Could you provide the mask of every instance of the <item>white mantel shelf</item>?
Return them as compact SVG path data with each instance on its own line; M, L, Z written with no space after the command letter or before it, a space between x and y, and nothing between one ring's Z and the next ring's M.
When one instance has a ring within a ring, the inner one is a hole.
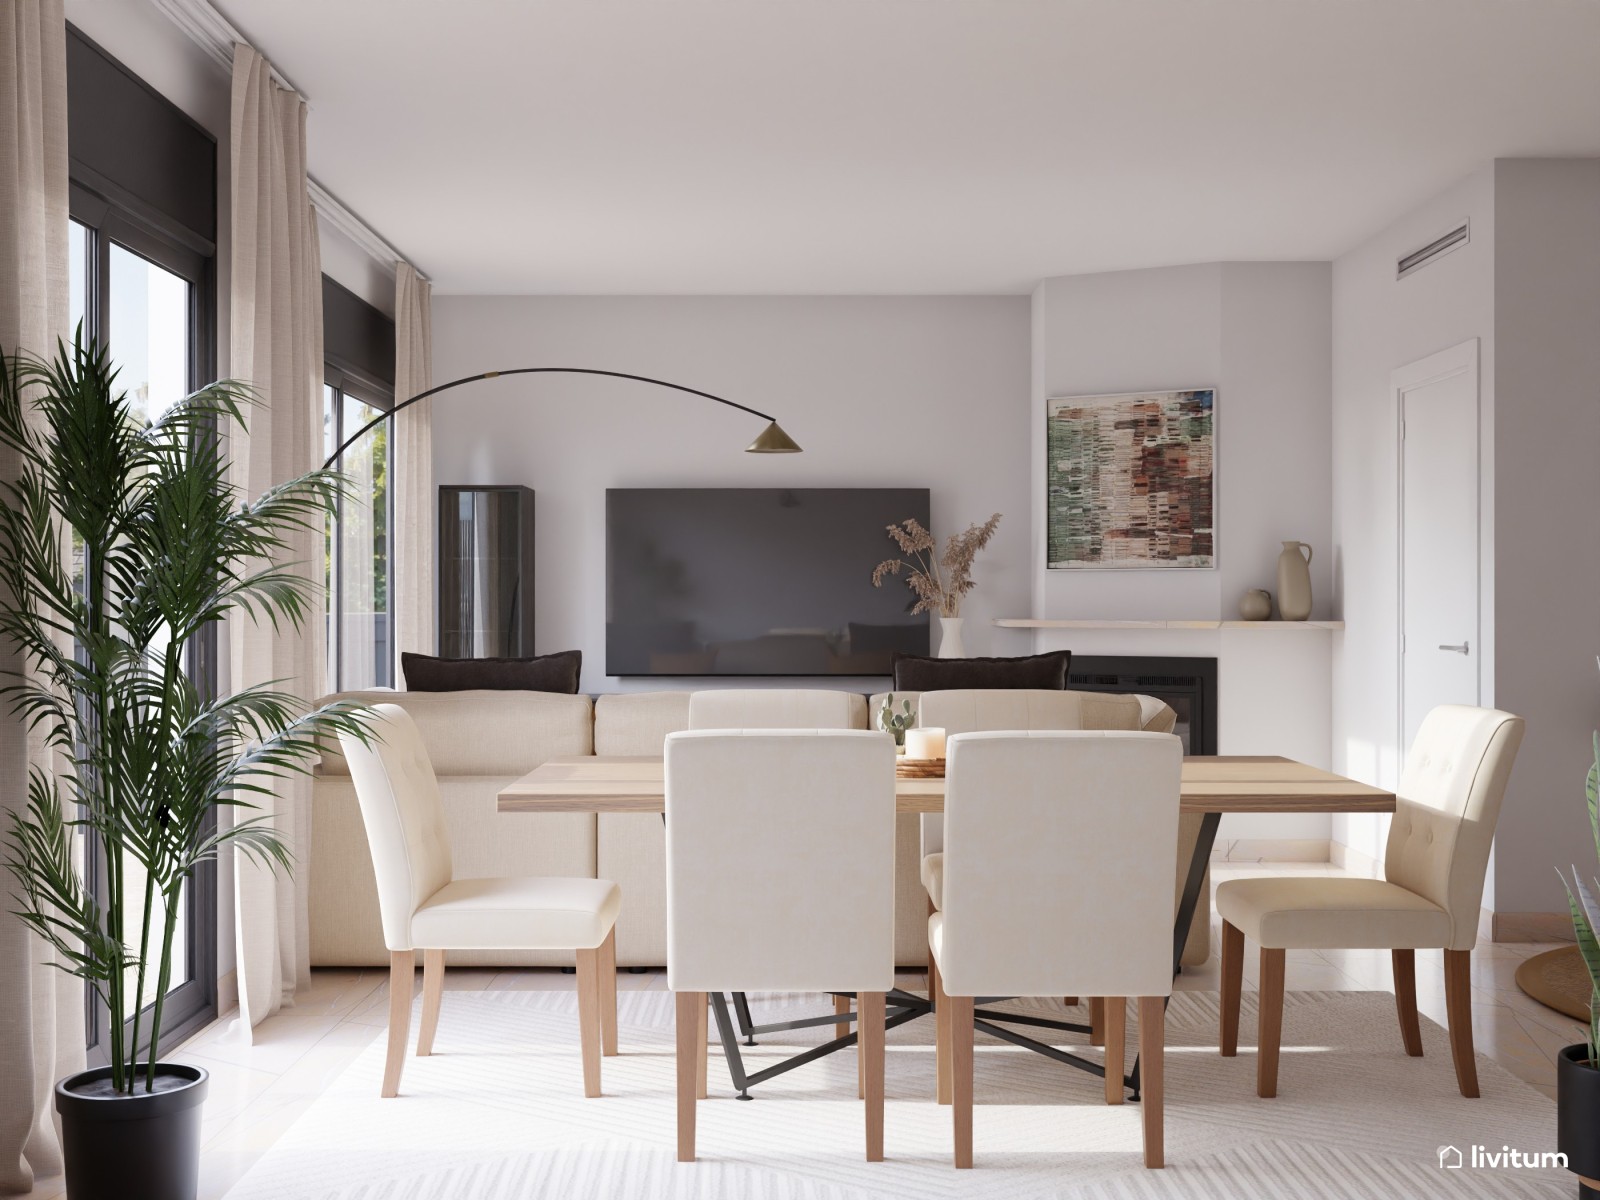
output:
M1289 629L1333 631L1345 629L1344 621L1311 621L1177 620L1121 620L998 618L992 622L996 627L1029 629L1140 630Z

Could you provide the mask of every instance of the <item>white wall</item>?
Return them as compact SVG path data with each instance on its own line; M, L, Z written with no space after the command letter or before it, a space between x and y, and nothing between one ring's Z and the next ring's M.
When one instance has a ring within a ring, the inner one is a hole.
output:
M1335 640L1333 671L1333 769L1379 786L1396 786L1401 758L1399 737L1397 420L1391 396L1390 374L1397 368L1474 337L1480 339L1481 561L1494 562L1494 361L1494 286L1495 206L1492 168L1486 166L1339 258L1333 265L1333 555L1335 603L1347 627ZM1355 852L1355 862L1381 859L1388 818L1351 815L1333 817L1334 842ZM1469 219L1471 242L1398 281L1395 261L1458 224ZM1480 592L1484 702L1493 698L1493 594L1486 578Z
M1497 705L1527 718L1527 730L1498 833L1493 871L1496 914L1566 912L1566 898L1551 868L1575 862L1592 874L1595 860L1582 787L1600 714L1600 680L1594 657L1600 650L1600 292L1600 159L1503 159L1495 163L1495 441L1494 698Z
M806 452L792 456L747 456L741 450L762 428L758 420L703 400L628 381L556 376L509 378L472 385L436 401L433 451L437 484L521 483L537 491L536 647L540 653L576 647L584 652L583 688L592 692L661 686L663 681L607 678L604 673L605 554L604 493L609 486L923 486L931 488L934 531L942 535L1000 510L1006 517L975 570L978 586L965 607L970 653L1027 653L1028 636L990 628L991 617L1025 614L1030 606L1029 383L1029 313L1027 297L797 298L583 298L435 296L434 375L439 382L489 369L546 365L596 367L646 375L692 386L773 413ZM839 680L838 686L880 687L882 680Z
M1276 591L1276 561L1284 539L1311 543L1315 617L1331 611L1329 489L1330 276L1328 263L1220 263L1059 278L1044 281L1034 293L1033 402L1030 433L1034 529L1034 616L1064 618L1169 619L1235 619L1239 598L1251 586ZM1216 386L1217 390L1217 568L1210 570L1046 571L1043 515L1045 402L1048 396ZM1329 760L1329 640L1321 630L1271 628L1209 632L1080 631L1039 633L1038 648L1066 647L1083 654L1201 655L1219 660L1219 751L1232 754L1280 753L1325 766ZM1310 854L1325 848L1331 827L1325 815L1228 817L1219 836L1244 843L1240 857L1261 841L1305 843Z

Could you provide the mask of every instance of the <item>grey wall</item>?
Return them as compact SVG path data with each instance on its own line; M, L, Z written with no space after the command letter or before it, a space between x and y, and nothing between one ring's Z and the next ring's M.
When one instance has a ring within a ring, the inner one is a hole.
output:
M1600 650L1600 296L1600 159L1513 159L1495 163L1495 547L1495 703L1527 718L1528 728L1497 839L1494 869L1497 912L1563 912L1567 902L1551 868L1575 862L1592 874L1595 860L1582 787L1600 714L1600 679L1594 658Z
M1481 561L1494 562L1493 498L1494 494L1494 193L1492 168L1486 166L1337 259L1333 266L1332 523L1335 603L1347 627L1335 640L1333 670L1333 769L1384 787L1397 785L1400 767L1398 617L1398 498L1397 419L1390 389L1393 370L1472 338L1480 339ZM1388 819L1363 815L1335 815L1333 839L1365 860L1381 859ZM1406 278L1396 280L1396 260L1465 219L1471 222L1470 242ZM1483 647L1482 700L1493 699L1493 591L1486 574L1479 593Z
M1327 263L1218 263L1057 278L1044 281L1034 293L1032 460L1034 511L1033 616L1071 619L1234 620L1242 593L1255 586L1276 592L1276 562L1284 539L1311 543L1315 617L1330 615L1330 269ZM1216 568L1046 571L1043 518L1045 402L1048 396L1216 386ZM1329 764L1329 632L1276 625L1224 630L1045 630L1036 635L1038 648L1069 648L1080 654L1194 655L1219 659L1219 750L1226 754L1285 754L1320 766ZM1331 827L1327 815L1233 815L1223 822L1218 849L1242 857L1325 857Z
M1600 160L1506 159L1485 167L1344 256L1334 265L1334 522L1337 593L1348 627L1336 648L1334 674L1334 766L1360 778L1392 785L1399 776L1396 439L1389 375L1394 369L1475 336L1480 344L1480 513L1482 701L1524 715L1529 728L1507 795L1483 903L1498 915L1564 912L1566 902L1552 868L1587 856L1590 837L1581 793L1593 729L1600 720L1600 681L1594 662L1600 647L1600 534L1595 525L1600 493ZM1472 220L1471 243L1404 280L1394 279L1394 260L1465 218ZM1381 856L1386 820L1336 816L1334 839L1366 858Z
M582 298L437 296L434 302L434 375L437 382L490 369L542 365L597 367L664 378L772 412L806 451L798 456L754 456L741 453L762 427L758 420L703 400L627 381L557 376L510 378L476 384L435 402L434 457L436 483L520 483L537 490L536 646L540 652L576 647L585 652L583 687L591 692L662 685L658 682L604 676L605 559L604 494L608 487L741 486L906 486L931 488L934 529L941 535L998 511L1006 514L996 538L977 564L977 587L966 608L969 653L1026 653L1028 636L990 628L991 617L1027 615L1030 607L1029 306L1027 297L796 298Z
M1163 619L1236 617L1238 599L1251 586L1276 590L1275 572L1282 539L1311 542L1315 617L1329 613L1329 464L1330 276L1328 263L1304 263L1218 263L1047 279L1036 291L1035 497L1042 497L1044 402L1047 396L1216 387L1216 569L1045 571L1042 505L1035 515L1035 615Z

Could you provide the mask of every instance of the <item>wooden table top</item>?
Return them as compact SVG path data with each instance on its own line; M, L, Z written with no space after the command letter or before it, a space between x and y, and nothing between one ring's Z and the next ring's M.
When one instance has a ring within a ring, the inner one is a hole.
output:
M1241 813L1394 812L1395 794L1287 758L1266 756L1194 756L1183 761L1181 811L1188 813ZM551 759L499 792L498 811L505 813L664 812L664 765L661 757L603 756L572 756ZM943 812L944 779L896 780L897 811L904 813Z

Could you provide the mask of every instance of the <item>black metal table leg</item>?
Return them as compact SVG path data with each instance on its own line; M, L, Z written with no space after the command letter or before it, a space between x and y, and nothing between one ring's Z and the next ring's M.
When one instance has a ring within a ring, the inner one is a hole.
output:
M1199 905L1200 895L1210 860L1221 818L1221 813L1209 812L1204 814L1175 918L1173 958L1173 978L1181 974L1183 955ZM1136 1057L1130 1079L1131 1099L1137 1101L1140 1095L1140 1063Z
M744 1045L753 1046L757 1045L754 1035L754 1028L747 999L746 992L736 992L732 994L734 1009L740 1032L745 1039Z

